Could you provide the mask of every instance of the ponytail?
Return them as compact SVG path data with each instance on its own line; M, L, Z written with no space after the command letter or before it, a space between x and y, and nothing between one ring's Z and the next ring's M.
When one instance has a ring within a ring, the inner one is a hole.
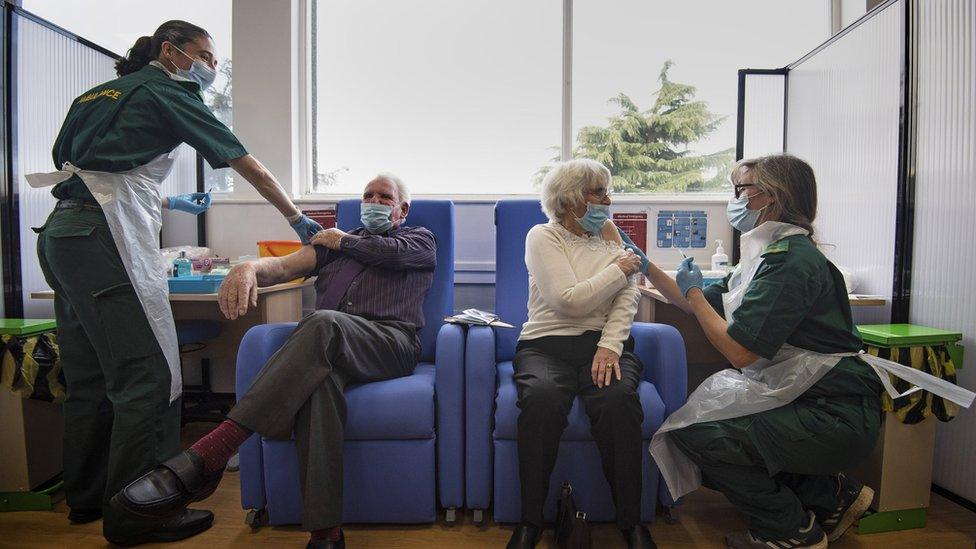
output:
M115 68L118 76L123 76L138 71L156 57L152 56L152 37L148 36L141 36L129 50L127 57L120 58L115 64Z
M135 43L129 50L127 56L117 61L115 67L118 76L123 76L138 71L159 57L162 44L167 41L181 48L186 44L200 38L211 38L210 34L202 28L187 22L178 20L171 20L160 25L152 36L143 36L137 39Z

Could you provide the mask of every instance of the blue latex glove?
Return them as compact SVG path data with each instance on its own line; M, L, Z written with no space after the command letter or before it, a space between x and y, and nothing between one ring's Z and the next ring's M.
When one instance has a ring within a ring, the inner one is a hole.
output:
M683 296L687 296L688 292L693 288L703 289L703 276L699 267L695 265L692 257L688 257L680 263L677 271L676 282Z
M211 197L210 193L197 192L197 193L184 194L168 197L169 207L170 210L177 210L197 215L206 211L211 207Z
M618 231L624 244L624 248L629 250L638 256L641 261L640 272L645 274L650 263L650 261L644 253L629 237L623 230L618 227Z
M304 244L309 244L310 238L319 232L323 230L322 226L318 223L311 219L306 215L302 215L300 219L291 226L298 235L303 245Z

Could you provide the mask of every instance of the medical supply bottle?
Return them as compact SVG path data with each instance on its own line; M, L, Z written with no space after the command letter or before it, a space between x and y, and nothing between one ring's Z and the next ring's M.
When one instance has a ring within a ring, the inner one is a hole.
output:
M180 256L174 260L173 267L173 277L184 277L191 275L192 262L186 257L186 252L181 250Z
M717 249L715 254L711 258L711 271L718 271L727 272L729 260L724 250L722 240L716 240L717 244Z

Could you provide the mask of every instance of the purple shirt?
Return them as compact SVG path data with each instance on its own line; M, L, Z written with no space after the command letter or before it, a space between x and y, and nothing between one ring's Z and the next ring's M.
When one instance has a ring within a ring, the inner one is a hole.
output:
M432 283L436 260L436 241L432 233L424 227L399 227L375 236L362 228L355 229L343 237L338 251L315 245L316 265L309 276L319 275L315 283L318 309L329 285L347 262L357 261L365 267L353 280L340 301L337 310L372 320L393 320L414 324L418 329L424 325L423 302Z

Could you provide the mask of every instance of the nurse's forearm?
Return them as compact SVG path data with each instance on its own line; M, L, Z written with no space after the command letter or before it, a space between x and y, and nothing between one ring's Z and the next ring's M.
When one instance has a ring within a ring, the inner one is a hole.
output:
M686 313L693 314L692 307L682 294L674 279L673 279L653 263L649 263L646 273L652 285L663 294L666 299L672 304L678 307Z
M249 154L242 157L228 161L229 165L246 179L254 188L286 218L293 217L300 212L270 171L254 157Z
M711 306L705 298L701 290L697 288L693 288L688 292L687 301L690 305L706 336L715 348L736 368L742 368L751 364L760 358L733 339L728 334L728 323Z

